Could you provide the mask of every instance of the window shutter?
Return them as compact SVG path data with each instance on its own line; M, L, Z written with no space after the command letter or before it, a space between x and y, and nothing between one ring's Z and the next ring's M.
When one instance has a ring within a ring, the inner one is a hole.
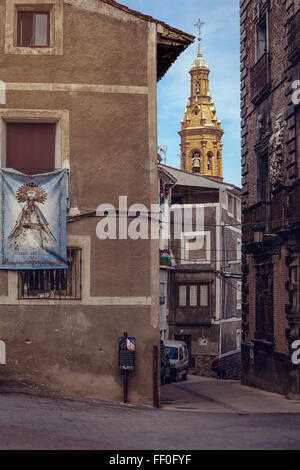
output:
M208 306L208 286L206 285L200 285L200 306L203 307Z
M179 286L179 306L186 306L187 304L187 286L183 285L184 286Z
M6 162L6 167L21 170L51 171L55 169L55 141L56 123L7 123Z

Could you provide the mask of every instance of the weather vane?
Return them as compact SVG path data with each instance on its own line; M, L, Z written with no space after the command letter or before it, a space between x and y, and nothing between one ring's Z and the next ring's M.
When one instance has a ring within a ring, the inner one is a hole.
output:
M195 25L195 27L199 28L199 41L201 38L201 29L202 27L205 23L200 20L200 17Z

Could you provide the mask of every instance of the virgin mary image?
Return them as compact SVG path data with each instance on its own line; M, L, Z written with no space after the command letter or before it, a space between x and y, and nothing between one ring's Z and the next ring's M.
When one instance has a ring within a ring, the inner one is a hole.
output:
M15 225L9 236L10 248L19 253L32 253L38 251L49 251L53 246L55 239L49 227L49 224L37 204L44 204L47 199L47 194L43 187L34 183L27 184L24 184L17 189L16 193L16 197L19 203L25 203L18 217Z

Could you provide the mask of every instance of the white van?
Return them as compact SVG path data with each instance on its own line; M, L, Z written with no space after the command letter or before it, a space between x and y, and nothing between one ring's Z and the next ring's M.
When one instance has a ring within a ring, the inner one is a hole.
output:
M186 380L187 378L189 362L187 346L183 341L171 340L164 340L164 345L166 349L167 356L170 361L172 369L171 374L172 379L176 381L181 380Z

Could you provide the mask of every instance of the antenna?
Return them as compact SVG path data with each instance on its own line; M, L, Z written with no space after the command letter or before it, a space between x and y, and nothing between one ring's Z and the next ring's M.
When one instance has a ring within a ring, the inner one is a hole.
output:
M166 145L162 146L158 146L158 152L162 159L164 164L166 164L166 160L167 150L168 149Z

